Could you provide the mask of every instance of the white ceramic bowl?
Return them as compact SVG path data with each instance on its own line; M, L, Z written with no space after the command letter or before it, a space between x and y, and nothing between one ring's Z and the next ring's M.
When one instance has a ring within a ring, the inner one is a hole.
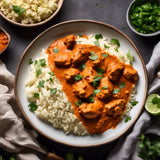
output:
M0 11L0 15L7 21L17 26L24 27L34 27L42 25L48 22L55 17L60 10L64 1L65 0L59 0L58 5L58 6L55 12L53 12L53 14L51 16L44 20L40 22L32 24L24 24L17 22L14 21L10 19L2 13L1 9Z
M42 33L36 38L34 39L24 52L19 62L16 73L15 80L15 93L17 101L21 110L25 117L32 126L39 132L52 140L68 145L80 147L85 147L96 146L111 142L119 137L125 133L134 123L137 119L141 112L144 105L147 93L147 89L148 85L146 68L142 58L138 50L131 40L127 36L117 29L112 26L103 23L90 20L75 20L61 23L51 27ZM104 37L108 37L108 39L116 38L119 40L121 49L126 53L130 50L135 59L133 63L133 67L138 71L139 79L137 85L137 89L136 100L140 102L135 106L134 106L130 112L131 117L131 121L126 124L124 118L115 129L110 129L103 133L99 135L91 136L90 135L86 136L76 136L71 134L67 136L62 130L58 130L54 128L50 125L37 118L34 113L30 112L27 106L28 106L29 102L25 96L25 82L29 75L30 71L30 67L28 64L28 58L36 59L39 55L42 48L47 49L52 42L58 38L63 37L70 34L74 34L76 35L81 34L85 34L84 33L88 35L93 34L93 35L101 33Z
M136 6L144 3L145 2L140 0L136 1L138 0L133 0L130 4L127 10L126 16L126 20L128 25L132 31L138 35L146 37L150 37L155 36L160 34L160 30L156 32L147 34L140 33L136 31L135 27L131 24L129 16L130 15L132 6L135 5Z

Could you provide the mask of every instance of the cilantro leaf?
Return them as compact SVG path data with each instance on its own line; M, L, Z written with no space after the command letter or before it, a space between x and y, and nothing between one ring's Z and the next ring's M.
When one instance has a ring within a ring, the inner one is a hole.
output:
M58 53L59 51L59 50L56 46L53 51L55 52L53 53Z
M113 44L117 45L119 48L120 44L119 41L116 39L111 39L110 43L111 42Z
M45 81L49 82L48 81L54 82L53 81L53 80L51 77Z
M50 94L52 95L56 93L57 92L57 88L54 88L50 90Z
M105 48L111 48L105 44L104 45Z
M94 87L97 87L100 82L100 80L103 78L97 75L95 75L95 76L92 83Z
M31 102L28 106L30 111L32 111L33 112L37 110L38 106L33 102Z
M98 47L100 47L100 44L98 40L96 40L95 42L94 40L94 45Z
M42 69L41 68L37 68L39 69L36 69L36 77L37 77L42 73Z
M19 6L13 5L12 6L12 7L15 13L16 13L20 16L27 10Z
M75 75L75 80L77 81L79 81L84 78L83 77L82 75Z
M129 50L127 54L127 56L130 61L134 61L134 56L133 56L129 53L132 51Z
M34 93L33 96L33 98L39 98L39 93Z
M96 34L95 37L96 40L103 39L103 38L102 34Z
M89 98L89 103L93 103L94 101L94 96L92 94Z
M119 88L124 89L122 88L126 87L125 83L123 82L122 81L119 85Z
M35 60L35 65L38 67L42 66L41 67L47 66L46 65L46 59L44 57L43 59Z
M41 81L39 81L39 85L37 87L39 88L44 87L45 81L43 80Z
M97 73L102 76L103 76L104 70L102 68L98 67L97 69Z
M103 86L102 89L106 90L107 88L108 90L108 86Z
M91 52L91 56L89 56L89 59L93 60L97 60L98 59L98 55L95 55L95 52Z
M137 102L139 101L134 101L130 103L132 104L130 105L134 106L139 103Z
M85 69L86 67L85 63L84 65L83 63L80 67L80 69L81 71Z
M105 58L108 57L108 54L103 54L101 55Z
M76 102L75 103L76 106L79 106L83 103L81 102L83 101L79 100Z
M56 75L52 72L47 73L50 74L52 76Z
M95 89L93 92L93 96L94 96L98 93L100 93L101 89Z
M113 94L117 94L121 91L119 90L121 89L117 88L113 90Z
M31 57L28 61L28 63L29 65L33 64L33 61Z
M126 123L131 120L131 116L127 116L129 117L126 117L125 122Z

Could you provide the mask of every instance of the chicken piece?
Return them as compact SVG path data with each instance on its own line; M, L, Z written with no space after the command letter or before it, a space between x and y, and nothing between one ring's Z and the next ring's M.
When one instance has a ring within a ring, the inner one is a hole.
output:
M101 89L101 92L97 94L96 94L99 99L101 100L105 100L112 95L112 91L114 87L112 83L108 80L108 77L104 77L103 79L102 77L99 88Z
M103 60L104 62L104 56L103 58L102 54L106 54L106 52L102 51L97 52L95 55L98 55L98 58L96 60L92 61L93 68L97 68L101 63L102 65Z
M75 75L77 75L81 72L77 69L75 68L71 68L67 69L64 73L64 78L69 82L73 82L75 79Z
M103 103L101 101L97 100L95 100L94 103L88 103L90 104L86 103L82 103L79 108L80 115L81 113L85 118L89 119L93 119L98 117L98 116L102 114L103 110Z
M91 67L86 67L81 73L81 74L85 80L89 83L92 83L95 75L97 74L95 70Z
M74 47L76 43L75 38L75 36L74 35L70 35L68 36L67 36L64 42L64 45L66 45L67 49L72 50L73 50Z
M107 70L109 80L114 81L116 81L119 77L124 68L124 65L121 63L117 62L113 62L109 64Z
M86 59L87 61L89 54L90 56L90 53L87 48L86 46L83 46L79 47L73 56L72 59L73 66L77 67L78 66L85 62L86 62Z
M126 103L124 99L117 99L119 100L114 100L106 104L105 107L106 114L107 114L114 117L122 115L126 107Z
M73 93L80 98L87 98L92 95L94 88L85 81L83 80L82 80L78 82L73 85Z
M55 54L54 57L54 61L56 66L61 67L69 67L71 64L71 59L67 54L61 55Z
M134 70L132 66L128 65L126 66L125 67L123 73L124 77L127 79L132 80L136 82L138 79L138 75L136 70L135 69Z

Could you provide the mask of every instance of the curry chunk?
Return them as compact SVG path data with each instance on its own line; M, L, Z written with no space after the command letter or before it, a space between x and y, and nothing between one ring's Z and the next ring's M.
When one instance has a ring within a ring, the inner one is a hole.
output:
M114 117L122 115L126 107L126 103L124 99L117 99L119 100L114 100L106 104L105 107L106 114Z
M76 82L73 86L73 93L80 98L87 98L92 95L94 88L85 81L84 80L80 80L82 81Z
M124 64L123 64L119 62L114 61L116 62L111 62L108 66L107 71L109 80L114 81L116 81L119 77L124 68Z
M102 114L103 108L103 103L101 101L97 100L95 100L94 103L91 103L87 104L89 103L84 103L80 105L79 110L80 114L82 114L85 118L89 119L93 119L98 117L98 116Z
M67 49L72 50L73 50L74 47L76 43L75 38L75 36L74 35L70 35L68 36L67 36L64 42L64 45L66 45Z
M56 54L55 56L54 54L54 61L56 66L61 67L69 67L71 64L71 59L67 54L61 55Z
M72 60L73 66L77 66L76 67L87 61L88 57L90 54L90 52L89 52L87 47L86 46L82 46L80 47L76 50L74 56L73 54Z
M99 88L101 89L101 92L97 94L97 97L101 100L105 100L109 97L112 96L112 91L114 87L112 83L109 81L108 77L105 77L101 79L100 86Z
M95 75L97 74L95 70L91 67L86 67L81 73L81 74L85 80L89 83L92 83Z
M123 74L126 79L137 81L138 79L138 75L136 70L132 68L134 67L127 65L126 65L124 69Z
M74 78L76 74L77 76L80 72L78 69L74 68L71 68L67 69L64 73L64 77L68 82L72 82L76 79Z

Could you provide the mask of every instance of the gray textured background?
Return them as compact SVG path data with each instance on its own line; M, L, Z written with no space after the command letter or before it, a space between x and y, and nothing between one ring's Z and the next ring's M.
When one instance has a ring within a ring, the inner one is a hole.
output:
M127 24L126 19L126 12L129 5L132 0L64 0L64 3L60 11L53 20L46 24L39 27L33 28L21 28L13 25L7 22L0 16L0 26L4 27L11 36L11 42L8 49L1 55L0 54L0 59L5 63L9 71L15 74L18 62L25 49L32 40L40 33L49 27L60 22L77 19L89 19L107 23L108 24L112 25L120 30L126 34L135 44L139 50L146 65L149 60L154 46L160 39L160 35L153 37L147 38L138 36L130 30ZM76 155L74 156L83 155L86 160L104 160L107 155L116 144L118 142L116 141L110 144L104 145L99 147L89 148L75 148L59 144L52 142L44 137L40 135L38 139L39 143L47 147L50 151L55 150L59 155L63 156L70 151Z

